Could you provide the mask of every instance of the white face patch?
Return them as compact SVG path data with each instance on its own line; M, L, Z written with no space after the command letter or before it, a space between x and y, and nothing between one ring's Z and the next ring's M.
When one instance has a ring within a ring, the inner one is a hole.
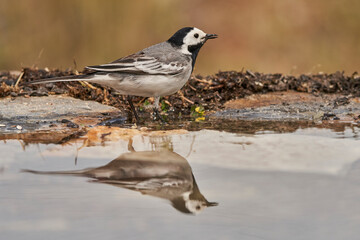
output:
M203 204L204 203L198 200L187 200L185 204L187 209L192 213L194 214L198 214L199 213L207 207Z
M181 48L181 52L184 54L191 55L191 51L190 53L187 46L196 45L207 40L205 38L206 34L202 30L195 28L189 32L185 37L183 41L184 43Z
M191 212L191 213L196 214L200 213L202 210L206 208L206 206L203 201L197 200L192 200L189 198L191 193L192 192L186 192L182 194L183 198L184 199L186 208Z

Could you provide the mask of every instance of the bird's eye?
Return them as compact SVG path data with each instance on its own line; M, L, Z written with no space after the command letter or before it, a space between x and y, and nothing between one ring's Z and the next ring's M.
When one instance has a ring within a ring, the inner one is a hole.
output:
M200 37L199 36L199 34L195 33L194 36L196 38Z
M196 206L196 210L200 210L202 208L200 206Z

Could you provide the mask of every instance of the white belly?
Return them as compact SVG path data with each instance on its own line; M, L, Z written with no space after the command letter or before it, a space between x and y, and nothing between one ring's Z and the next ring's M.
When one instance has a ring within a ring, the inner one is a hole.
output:
M129 75L131 74L123 75L113 76L107 75L99 75L88 81L93 82L110 87L117 91L119 93L125 95L130 95L148 97L163 96L170 95L175 93L183 87L190 77L191 73L191 69L190 69L178 75Z

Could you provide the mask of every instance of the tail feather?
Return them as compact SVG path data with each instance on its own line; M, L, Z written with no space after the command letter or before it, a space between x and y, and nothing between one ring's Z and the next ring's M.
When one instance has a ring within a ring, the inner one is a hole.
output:
M37 174L48 175L83 175L87 173L90 169L77 170L63 171L39 171L28 169L22 169L21 172Z
M83 81L87 80L93 76L89 75L71 75L69 76L64 76L60 77L48 78L36 80L31 82L31 84L40 84L45 83L60 82L77 81Z

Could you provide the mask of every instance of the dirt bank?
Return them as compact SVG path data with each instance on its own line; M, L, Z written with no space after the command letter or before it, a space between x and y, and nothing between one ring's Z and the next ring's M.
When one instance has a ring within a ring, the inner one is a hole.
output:
M265 74L248 71L237 72L233 71L228 71L209 76L192 76L188 83L177 93L163 98L161 105L164 114L169 121L182 120L190 118L194 120L205 120L204 116L210 116L216 118L227 118L247 120L271 120L340 121L348 121L359 122L360 108L360 76L356 73L346 76L342 71L331 74L317 74L294 76L279 74ZM38 85L28 84L37 79L78 74L77 72L69 70L64 71L43 69L24 69L20 72L0 72L0 99L4 103L0 109L0 118L4 122L2 128L16 131L21 130L21 123L15 122L22 119L30 131L33 126L29 123L43 121L47 122L47 129L58 126L72 128L79 126L92 126L105 118L109 111L124 119L123 123L130 123L132 119L128 119L128 105L124 97L115 93L112 89L104 88L98 85L81 82L51 83ZM151 125L150 108L153 99L149 98L135 97L135 102L141 117ZM68 100L67 96L83 100L92 100L93 104L89 107L89 102L79 102ZM82 118L78 118L81 114L89 116L92 112L93 119L86 121ZM108 108L97 105L95 101L116 108ZM54 102L54 95L62 95ZM50 96L50 98L35 98L40 96ZM37 106L37 110L30 110ZM63 101L72 103L63 104ZM33 106L36 99L36 106Z
M168 108L173 111L189 114L193 105L199 105L203 106L208 110L215 110L222 109L224 104L228 101L241 98L257 93L261 93L278 92L292 90L298 92L303 92L310 93L316 96L323 94L339 94L351 97L360 97L360 76L356 73L350 75L346 75L342 72L338 72L330 74L314 74L295 76L279 74L266 74L248 71L234 72L236 71L227 71L204 77L202 76L193 76L180 92L171 96L164 97L164 109ZM73 97L85 100L93 100L122 109L127 108L127 104L121 96L120 97L110 89L103 88L95 84L90 85L85 83L74 82L60 83L53 83L38 85L29 85L30 82L37 79L61 76L72 75L76 74L76 72L69 70L62 71L58 70L38 69L30 69L26 68L19 72L12 73L4 71L0 73L0 97L13 96L11 97L24 96L42 96L60 94L67 94ZM147 103L146 99L140 97L135 99L139 108Z

